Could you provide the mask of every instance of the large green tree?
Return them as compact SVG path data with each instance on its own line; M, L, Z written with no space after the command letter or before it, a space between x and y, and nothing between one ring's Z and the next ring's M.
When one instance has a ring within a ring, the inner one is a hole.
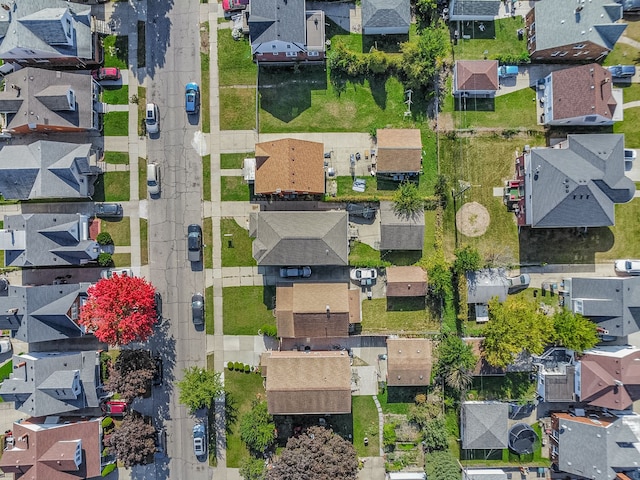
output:
M521 352L525 351L531 354L540 355L555 337L553 318L540 312L535 304L522 297L509 296L503 304L495 297L489 303L489 321L484 329L485 339L483 343L486 360L492 365L499 367L505 367L514 361Z
M184 370L184 378L177 383L179 394L179 401L188 407L192 413L201 408L209 408L213 405L214 399L223 393L223 387L219 372L194 366Z
M472 372L476 364L477 360L473 354L471 346L466 343L458 336L452 332L442 335L437 347L437 354L438 362L436 366L436 374L441 376L445 381L448 387L458 392L463 392L470 385L472 378Z
M272 445L276 438L276 428L272 417L268 412L267 401L254 400L250 411L241 418L239 430L242 441L246 443L250 450L257 453L263 453L268 447Z
M453 457L449 451L435 451L426 456L426 470L428 480L448 480L455 479L460 477L460 469L455 457Z
M427 422L422 429L422 434L425 447L429 452L447 449L448 443L448 436L444 416L440 416Z
M408 217L415 215L419 212L424 210L424 202L420 195L417 186L414 182L403 182L394 193L393 199L394 205L394 211L399 214Z
M251 457L245 459L241 462L239 472L242 477L246 480L266 480L266 470L265 461L262 459Z
M432 84L435 76L442 66L443 62L447 55L450 47L449 36L449 30L440 22L431 28L422 30L418 42L406 42L401 45L402 55L401 67L405 86L409 88L421 89Z
M455 249L454 253L456 257L453 266L454 270L459 274L463 274L467 271L474 271L480 269L482 265L482 259L477 249L468 245L464 247Z
M554 314L553 321L556 341L568 348L580 353L593 347L597 344L599 340L595 323L579 314L576 314L566 309L562 309Z

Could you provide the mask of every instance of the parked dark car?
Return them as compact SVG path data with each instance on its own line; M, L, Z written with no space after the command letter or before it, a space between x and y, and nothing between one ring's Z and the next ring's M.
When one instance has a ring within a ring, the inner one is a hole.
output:
M95 206L94 212L97 217L121 217L123 214L123 209L121 204L115 203L96 203Z
M156 291L154 296L155 300L155 308L157 317L157 321L160 322L162 319L162 299L161 294L157 291Z
M197 293L192 296L192 318L194 325L199 326L204 325L204 298L201 293Z
M155 371L154 376L151 383L155 386L161 386L163 383L163 362L161 357L155 355L154 359L155 367Z
M197 262L202 260L202 230L200 226L201 225L193 224L188 226L188 260L192 262Z
M614 66L606 67L611 74L613 78L626 78L633 77L636 73L636 67L633 65L618 65Z

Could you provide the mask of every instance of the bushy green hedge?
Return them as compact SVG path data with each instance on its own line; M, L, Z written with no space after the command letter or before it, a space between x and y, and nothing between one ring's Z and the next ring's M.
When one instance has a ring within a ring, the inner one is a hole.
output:
M108 232L102 232L97 235L97 236L96 240L99 245L112 245L114 244L113 240L111 236Z

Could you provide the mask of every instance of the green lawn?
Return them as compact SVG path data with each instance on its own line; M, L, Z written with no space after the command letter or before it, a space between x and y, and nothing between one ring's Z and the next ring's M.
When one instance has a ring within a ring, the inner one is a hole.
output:
M638 50L634 47L618 41L611 52L606 58L602 65L607 66L621 64L636 64L640 62L640 56Z
M103 86L102 101L105 103L115 105L127 105L129 100L128 95L128 90L126 86L111 87Z
M523 17L501 19L493 22L472 22L468 27L467 22L463 22L458 44L452 48L456 59L475 60L487 58L494 59L502 55L509 55L518 56L527 54L526 39L518 41L517 30L525 27ZM485 30L481 31L479 27L481 23L485 24ZM471 39L463 39L463 35L469 35Z
M214 335L214 301L213 286L205 288L205 324L206 334Z
M640 107L633 108L624 109L624 122L615 122L613 129L613 133L623 133L625 136L625 147L632 148L640 148L640 131L637 127L640 123Z
M627 22L627 27L624 32L624 36L628 37L639 42L640 42L640 22L634 15L623 20L626 24Z
M220 154L220 163L221 169L241 169L243 165L243 160L246 158L252 158L255 156L255 152L249 152L245 153L240 153Z
M201 104L206 107L202 109L202 130L205 134L210 132L210 108L207 107L210 105L210 57L208 53L204 53L200 52L201 64L201 82L200 86L201 100ZM209 23L205 22L205 24L208 32Z
M606 231L610 230L613 240L613 244L607 249L602 248L596 251L595 257L597 262L608 262L618 258L640 258L640 244L637 240L640 236L640 224L637 219L640 218L640 199L635 197L632 201L626 204L620 204L615 206L615 219L616 225L610 228L603 228L603 236L610 238ZM589 233L594 230L590 228Z
M250 44L248 39L244 38L238 41L234 40L231 35L231 30L226 29L222 30L218 30L218 52L219 86L248 85L256 85L257 73L257 67L252 58Z
M628 83L622 84L616 84L615 87L617 88L621 88L623 92L623 102L627 103L635 101L640 100L640 84Z
M105 219L101 219L101 232L108 232L111 236L116 246L131 246L131 242L130 217L122 217L122 219L115 221L110 221Z
M225 370L225 389L227 393L227 402L231 404L236 413L236 420L231 427L231 432L226 435L227 445L226 451L227 457L227 467L232 468L238 468L243 460L249 457L249 453L244 443L241 441L239 431L239 423L242 416L251 410L251 403L258 396L265 399L266 393L263 387L263 380L260 374L252 373L242 373L234 371Z
M128 112L121 112L109 112L104 115L104 121L103 134L106 136L128 136L128 120L129 116Z
M8 378L13 371L12 360L9 360L9 361L0 367L0 382Z
M367 300L362 301L362 333L418 333L437 332L439 328L439 320L425 307L423 299L406 298L408 299L397 298L393 299L380 298Z
M349 256L349 266L374 267L386 265L381 261L381 254L379 250L376 250L367 244L355 240L350 247Z
M391 389L385 387L377 396L383 412L385 414L408 415L410 405L414 404L416 395L426 393L426 387L391 387Z
M272 311L275 305L275 287L249 286L243 286L241 287L229 287L223 288L223 304L224 324L223 333L226 335L256 335L258 330L264 325L275 325L275 320Z
M202 157L203 167L203 201L211 201L211 155L208 154Z
M104 162L112 164L129 164L129 154L125 152L104 152Z
M244 182L243 177L229 177L224 176L220 177L221 183L221 201L250 201L250 188L248 184Z
M542 130L542 127L536 124L536 118L535 91L529 87L506 95L498 96L493 99L467 99L462 105L451 96L447 95L443 109L445 115L453 115L454 127L460 129L479 128L493 128L509 130L517 129L528 130Z
M353 443L359 457L370 457L379 456L379 431L378 412L372 397L368 396L353 396L352 401L353 431ZM364 446L364 438L368 437L368 446Z
M203 228L203 240L204 246L203 250L204 268L207 269L213 268L213 259L212 255L213 249L212 226L212 217L207 217L203 219L202 230Z
M117 253L112 256L113 261L115 267L120 267L131 266L131 254L129 253Z
M146 134L146 124L145 120L146 112L146 88L139 85L137 89L137 103L138 121L138 125L137 132L139 137L144 137Z
M246 229L242 227L232 218L221 218L220 225L222 240L222 267L241 266L252 266L256 265L256 261L252 256L252 241Z
M129 191L129 172L108 172L99 176L94 186L95 191L93 201L128 201L130 192Z
M535 395L535 381L531 381L529 373L509 373L504 376L492 377L474 377L472 385L467 395L467 398L476 400L523 401L532 400Z
M237 88L223 87L219 89L220 101L220 126L221 130L248 130L256 128L256 120L255 116L256 108L256 94L255 89Z
M122 69L126 69L128 65L128 36L120 36L110 35L103 38L104 54L104 66L109 67L117 67Z
M148 239L148 220L143 218L139 218L140 228L140 238L141 260L141 264L146 266L149 262L148 257L149 250Z
M147 163L146 159L139 157L138 160L138 195L140 200L143 200L147 198L146 171L146 167Z

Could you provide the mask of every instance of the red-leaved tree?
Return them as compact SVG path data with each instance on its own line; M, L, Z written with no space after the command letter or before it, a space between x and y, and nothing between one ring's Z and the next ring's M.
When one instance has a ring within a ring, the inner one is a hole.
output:
M123 345L136 341L144 341L152 334L154 325L157 321L157 316L155 310L155 288L143 278L120 275L114 274L110 279L102 279L87 289L88 299L80 313L79 323L94 334L100 341L112 345Z

